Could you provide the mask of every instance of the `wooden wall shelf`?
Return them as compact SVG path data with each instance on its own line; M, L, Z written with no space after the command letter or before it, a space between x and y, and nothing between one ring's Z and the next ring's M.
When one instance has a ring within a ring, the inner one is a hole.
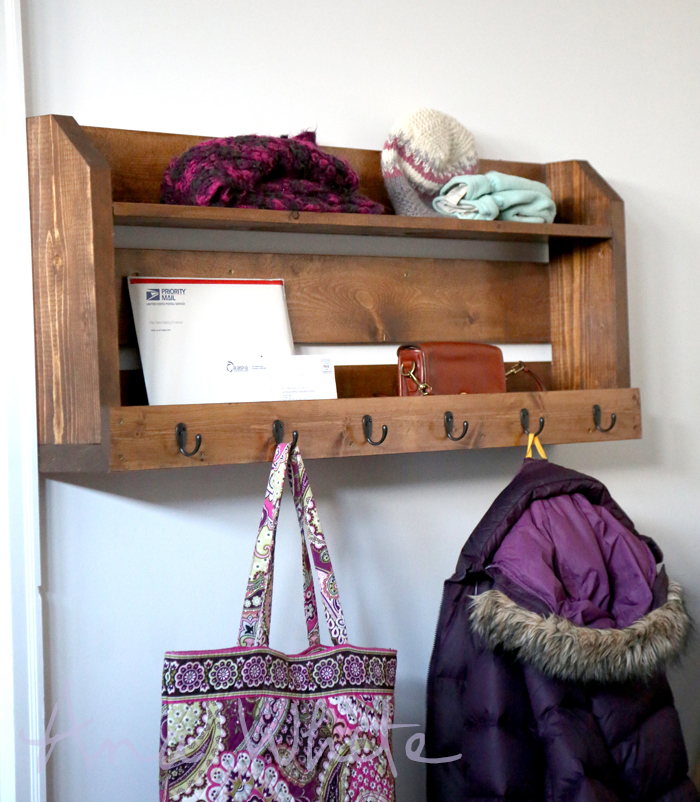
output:
M280 212L264 210L218 208L118 202L114 204L114 224L119 225L257 231L317 234L339 234L361 236L383 236L533 242L546 242L552 239L606 240L612 237L612 228L606 225L536 224L501 221L476 221L445 219L401 217L393 215L372 215L296 212Z
M527 442L518 418L521 407L528 407L532 420L545 416L544 443L597 442L641 437L640 392L630 388L623 203L586 161L547 164L483 161L482 170L497 169L548 183L558 207L557 224L539 225L382 216L340 215L168 206L158 204L161 177L171 158L205 137L87 128L66 117L48 116L28 120L35 299L40 469L47 472L129 470L270 461L273 451L272 422L283 419L288 433L299 431L301 452L309 458L513 446ZM370 343L443 340L552 344L552 362L542 366L551 392L533 393L519 380L503 395L404 398L372 396L392 392L392 372L384 367L337 368L339 400L144 407L141 373L119 370L119 348L137 345L124 280L133 273L148 275L284 277L293 335L297 343ZM549 243L550 264L462 259L243 253L114 247L114 226L234 230ZM390 209L381 176L378 151L325 148L349 160L360 177L360 189ZM173 430L180 421L203 439L201 449L192 459L179 454ZM361 417L372 414L377 432L386 423L389 435L380 447L365 443ZM462 420L469 420L468 436L456 443L446 437L442 415L452 410L459 432ZM604 426L614 411L618 422L608 434L598 431L593 424L592 405L601 405Z

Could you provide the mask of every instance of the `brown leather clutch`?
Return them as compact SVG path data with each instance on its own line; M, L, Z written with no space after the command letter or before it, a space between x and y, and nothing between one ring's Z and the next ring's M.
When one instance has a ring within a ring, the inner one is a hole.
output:
M400 346L398 350L398 378L399 396L440 395L487 393L500 393L506 391L506 376L522 370L530 374L540 390L545 389L535 374L521 362L506 373L501 350L496 346L480 343L446 342L433 342Z

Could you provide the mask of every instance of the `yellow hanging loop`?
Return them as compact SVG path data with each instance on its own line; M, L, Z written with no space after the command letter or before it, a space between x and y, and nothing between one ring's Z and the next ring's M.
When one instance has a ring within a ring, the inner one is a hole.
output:
M534 442L537 451L542 459L547 459L546 454L542 445L539 439L535 433L528 433L528 444L527 449L526 458L532 458L532 447Z

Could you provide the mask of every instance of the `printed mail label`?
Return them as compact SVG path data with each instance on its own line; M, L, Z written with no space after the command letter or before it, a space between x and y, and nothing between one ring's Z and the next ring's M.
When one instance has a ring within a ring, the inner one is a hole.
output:
M271 360L294 355L294 347L282 279L222 279L147 277L128 278L129 291L149 403L153 405L207 403L266 399L249 397L255 391L228 381L232 372L225 369L228 362L247 364L252 360Z

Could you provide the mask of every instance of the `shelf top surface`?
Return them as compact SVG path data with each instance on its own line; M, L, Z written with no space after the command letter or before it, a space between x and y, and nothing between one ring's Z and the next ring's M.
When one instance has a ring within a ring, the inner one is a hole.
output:
M551 239L575 239L604 240L612 237L612 228L606 225L538 224L501 221L475 221L446 218L425 218L388 215L373 215L299 212L168 205L153 203L118 202L113 204L115 225L159 227L308 233L429 238L534 241L546 242Z

